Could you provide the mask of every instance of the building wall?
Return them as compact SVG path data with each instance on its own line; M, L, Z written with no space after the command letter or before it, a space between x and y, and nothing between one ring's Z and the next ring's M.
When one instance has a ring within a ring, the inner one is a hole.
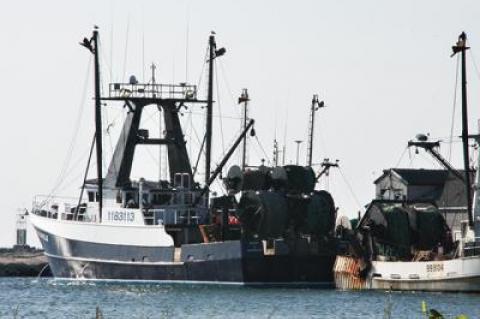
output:
M385 176L376 183L376 199L406 199L407 195L407 185L404 184L402 180L395 175L391 174Z

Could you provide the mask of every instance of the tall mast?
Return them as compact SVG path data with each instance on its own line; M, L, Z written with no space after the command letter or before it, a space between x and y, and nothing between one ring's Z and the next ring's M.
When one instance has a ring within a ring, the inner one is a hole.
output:
M212 127L213 105L213 87L214 55L216 43L215 42L215 38L212 33L209 38L209 57L208 61L209 65L208 90L207 103L206 126L206 147L205 170L205 184L207 184L210 178L211 162L211 147Z
M312 166L313 147L314 131L314 127L315 113L319 108L324 107L324 103L323 101L319 102L317 94L314 94L312 100L310 116L309 127L308 143L307 156L307 166Z
M466 45L467 35L463 31L459 37L456 45L452 47L453 51L452 56L461 51L461 58L462 80L461 84L462 90L462 133L463 151L465 175L465 183L467 199L467 206L469 222L469 226L473 228L474 224L472 209L472 198L470 176L469 153L469 147L468 143L469 139L468 124L467 95L466 64L466 50L470 49Z
M100 78L99 62L98 43L98 32L97 27L94 28L92 40L93 45L95 77L95 130L96 150L97 170L97 174L99 218L99 222L103 221L102 220L103 198L103 189L102 156L102 122L101 113Z
M209 65L208 90L207 103L206 126L206 131L205 135L206 147L205 172L205 184L207 185L209 181L210 177L211 165L211 152L212 128L213 106L213 88L214 66L214 59L224 54L227 51L223 48L216 50L215 32L212 32L209 38L209 57L208 61Z
M248 114L248 103L250 100L249 98L247 88L243 89L241 95L238 100L238 103L243 103L244 112L243 113L242 126L243 130L245 130L247 126ZM241 167L243 172L245 171L246 165L247 140L246 138L243 139L242 152L242 160Z
M80 44L89 50L94 56L94 71L95 115L95 144L96 148L97 170L97 179L98 195L97 199L99 204L99 222L103 221L102 220L103 197L102 160L102 127L101 108L100 75L98 44L98 27L95 25L91 39L84 38Z

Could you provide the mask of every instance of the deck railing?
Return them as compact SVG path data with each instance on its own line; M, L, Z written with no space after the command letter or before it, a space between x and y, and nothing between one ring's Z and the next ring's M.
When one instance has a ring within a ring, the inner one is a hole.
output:
M171 84L146 84L114 83L109 83L109 98L141 98L164 99L174 99L197 100L197 89L196 85L190 85L183 83L177 85Z
M83 206L77 207L78 203L78 199L73 197L42 195L36 195L33 200L32 207L32 213L41 216L52 219L69 220L81 220L87 222L96 222L96 216L91 216L86 214L87 206Z

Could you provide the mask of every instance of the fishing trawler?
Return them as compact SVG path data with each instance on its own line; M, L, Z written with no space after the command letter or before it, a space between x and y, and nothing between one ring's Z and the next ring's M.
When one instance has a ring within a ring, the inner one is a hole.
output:
M94 55L95 75L95 137L90 150L90 159L96 149L97 170L96 179L88 179L88 168L77 200L73 204L54 197L35 198L30 218L47 256L53 275L57 278L79 279L152 280L172 282L247 284L280 284L333 285L332 269L335 258L333 235L335 208L332 197L326 192L314 191L316 180L312 168L299 166L243 168L233 166L225 180L228 195L211 198L210 186L216 179L237 147L250 131L252 135L254 120L246 120L241 133L215 170L211 173L212 118L214 61L227 51L223 48L217 48L214 34L210 35L208 55L208 97L204 100L198 99L196 86L187 84L156 84L154 78L149 83L141 84L132 76L129 83L113 83L108 86L108 96L101 96L99 63L98 30L94 29L91 39L85 38L81 44ZM205 180L203 186L198 182L190 161L179 116L181 109L188 105L206 105L206 123L204 141L198 156L205 153ZM130 176L136 146L162 145L167 148L169 180L132 180ZM102 109L105 102L122 104L128 111L106 175L102 171ZM156 108L163 113L164 135L153 139L147 130L140 128L142 113L146 107Z
M462 70L462 136L465 173L460 173L435 149L440 145L438 141L430 141L426 135L418 134L416 140L408 142L410 147L423 148L444 166L448 172L463 184L469 221L463 221L461 229L453 232L435 204L427 201L409 201L401 198L386 200L375 200L370 203L354 231L345 219L339 224L340 236L347 244L342 253L337 258L334 269L336 287L340 289L369 289L478 292L480 288L480 204L479 190L480 180L480 161L477 165L475 183L471 184L468 140L472 138L479 144L479 135L469 135L468 130L466 80L465 52L469 49L466 43L466 34L462 33L453 49L453 55L461 54Z

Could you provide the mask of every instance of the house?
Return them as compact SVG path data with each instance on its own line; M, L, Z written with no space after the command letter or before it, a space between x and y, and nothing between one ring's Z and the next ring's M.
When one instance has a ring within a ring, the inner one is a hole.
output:
M461 221L468 220L466 191L464 182L447 170L437 169L412 169L393 168L383 171L383 174L374 181L376 189L376 199L394 199L414 201L431 201L435 203L443 214L449 226L455 231L460 230ZM474 180L474 173L470 172L472 184ZM459 170L460 174L465 174L465 170Z

